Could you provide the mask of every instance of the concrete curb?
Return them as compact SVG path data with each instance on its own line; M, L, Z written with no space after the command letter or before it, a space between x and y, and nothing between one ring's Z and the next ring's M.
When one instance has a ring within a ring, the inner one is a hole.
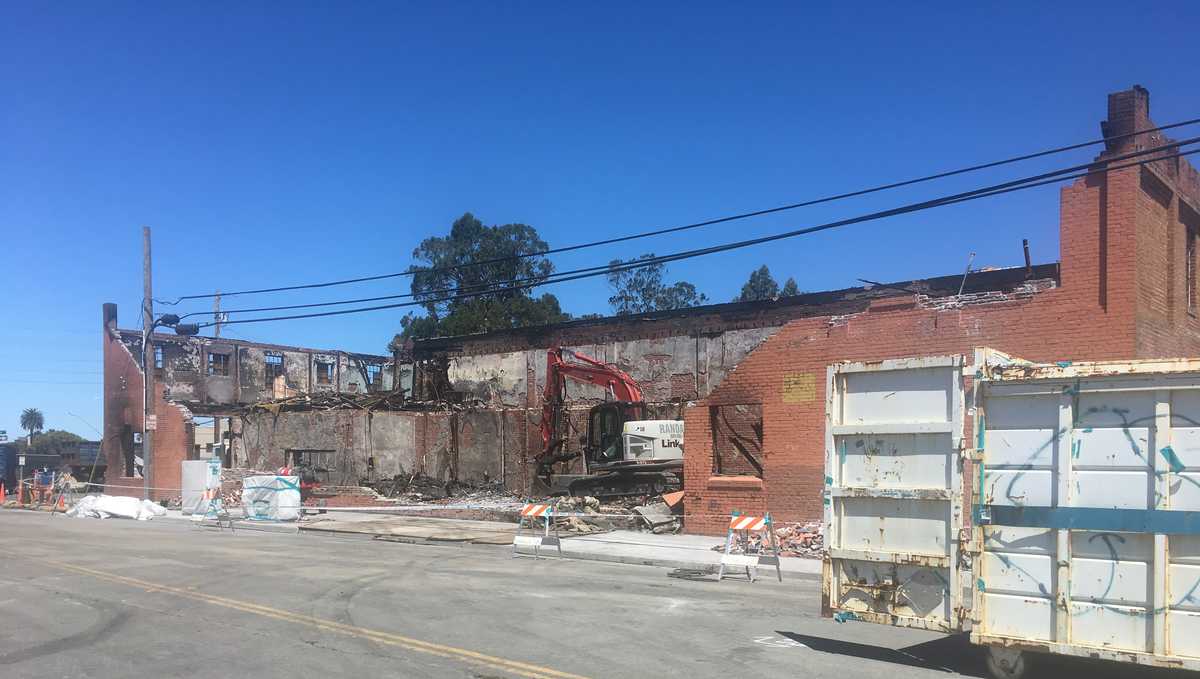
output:
M653 557L624 554L586 551L576 551L569 548L569 541L563 540L562 560L590 561L680 569L696 570L706 573L717 573L720 565L710 562L664 557ZM819 574L783 569L784 579L800 579L818 581L822 578ZM775 578L774 567L763 567L758 568L758 578ZM542 548L541 557L551 560L559 558L555 547ZM517 550L520 556L533 557L532 550Z
M300 531L300 526L294 523L267 522L261 521L241 520L237 520L232 523L235 530L252 530L266 532L293 534L298 534Z

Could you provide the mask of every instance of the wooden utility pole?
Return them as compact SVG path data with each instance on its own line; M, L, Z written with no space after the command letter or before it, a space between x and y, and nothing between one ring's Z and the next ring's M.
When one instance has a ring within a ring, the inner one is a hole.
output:
M213 313L214 331L213 337L220 338L222 316L220 310L221 295L219 290L217 290L214 299Z
M156 425L153 330L154 326L152 286L151 251L151 232L149 226L143 226L143 281L144 295L142 312L143 320L143 337L141 363L143 373L144 395L142 444L144 499L150 499L153 486L152 477L152 462L154 433Z

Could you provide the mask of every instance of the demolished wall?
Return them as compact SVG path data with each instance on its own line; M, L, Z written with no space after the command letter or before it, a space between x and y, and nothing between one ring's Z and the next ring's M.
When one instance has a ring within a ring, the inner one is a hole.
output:
M157 353L155 376L168 399L184 403L195 412L221 411L222 407L248 404L276 397L276 376L269 373L268 358L279 363L285 389L306 393L336 392L349 394L389 391L393 385L392 365L389 357L338 351L327 351L220 338L190 337L156 334L154 340ZM134 356L141 356L141 331L117 330L120 340Z
M251 468L270 469L284 465L287 450L334 450L330 481L333 485L349 486L388 479L400 475L421 475L442 481L481 485L499 482L519 492L529 486L520 466L526 453L525 438L528 416L524 410L430 411L373 411L344 409L339 410L272 413L258 409L241 415L241 429Z

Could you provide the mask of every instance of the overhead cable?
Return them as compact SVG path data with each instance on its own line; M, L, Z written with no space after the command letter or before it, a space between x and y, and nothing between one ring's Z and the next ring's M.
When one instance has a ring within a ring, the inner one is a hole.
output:
M405 271L314 283L226 292L185 295L172 300L154 300L163 304L174 305L186 300L210 299L219 295L223 298L241 295L261 294L296 290L322 288L408 276L418 273L450 271L520 259L572 251L683 231L801 208L860 196L1024 161L1096 145L1200 123L1200 117L1147 129L1049 149L933 174L839 194L676 226L663 228L616 237L554 248L550 248L444 267L421 269L411 268Z
M435 299L307 314L222 321L221 325L314 318L416 306L432 302L439 303L479 297L501 291L514 291L597 276L732 250L850 225L1027 189L1091 175L1139 166L1198 153L1200 149L1196 149L1118 165L1096 163L1068 168L948 196L818 225L775 234L655 257L624 262L619 265L597 266L570 272L562 272L548 277L511 285L496 286L484 291L476 291ZM1112 160L1125 159L1159 152L1200 141L1199 137L1170 145L1124 155ZM215 322L197 324L200 328L212 326ZM1078 171L1082 168L1095 168L1067 175L1062 173Z

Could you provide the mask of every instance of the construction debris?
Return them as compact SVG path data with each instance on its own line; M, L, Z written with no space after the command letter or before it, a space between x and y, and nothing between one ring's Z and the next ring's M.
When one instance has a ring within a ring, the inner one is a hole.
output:
M677 533L682 526L681 517L673 513L667 502L664 501L634 508L634 512L641 516L645 521L651 532L658 534L665 533Z
M800 523L782 524L776 523L774 529L781 556L812 558L821 558L823 547L823 538L820 524L816 523L798 524ZM740 554L744 553L755 554L762 550L765 533L751 533L748 541L744 546L737 540L730 553ZM712 547L712 551L724 551L726 545L722 543Z
M498 481L481 484L473 484L449 480L445 481L417 473L411 474L399 474L389 479L362 484L371 488L381 496L387 498L395 498L405 502L416 503L451 501L470 504L509 504L522 502L523 498L504 490L503 485Z
M326 411L343 409L373 411L384 410L419 409L422 404L404 400L403 389L384 393L364 394L341 393L332 391L301 394L294 396L251 404L243 409L246 413L258 411L276 415L283 412Z

